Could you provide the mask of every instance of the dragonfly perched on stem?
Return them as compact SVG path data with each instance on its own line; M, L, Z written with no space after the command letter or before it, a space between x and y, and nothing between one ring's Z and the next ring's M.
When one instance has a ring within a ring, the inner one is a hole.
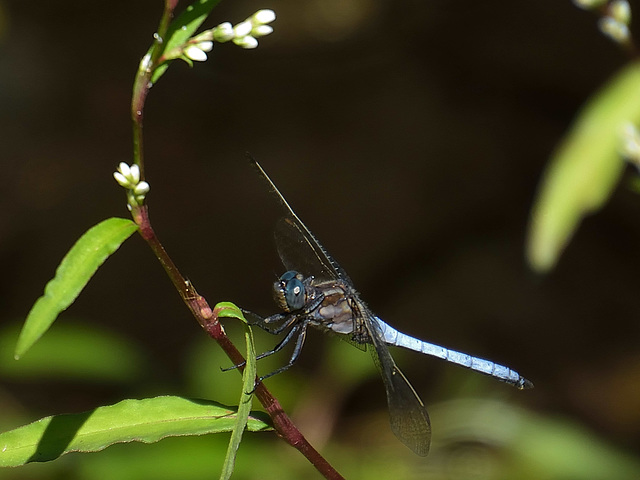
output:
M418 455L427 456L430 447L431 427L426 408L414 389L394 361L386 346L398 346L446 360L491 376L521 389L532 388L533 384L510 368L417 339L398 331L373 314L354 287L348 275L327 252L296 214L256 159L250 158L260 175L266 180L284 208L286 215L276 224L275 235L278 253L287 271L273 285L274 299L283 312L264 318L245 310L252 322L272 334L285 334L284 338L271 350L258 355L258 359L274 354L293 341L293 352L287 364L260 378L260 381L291 368L300 355L309 326L338 335L361 348L368 348L382 377L387 396L392 431L401 441Z

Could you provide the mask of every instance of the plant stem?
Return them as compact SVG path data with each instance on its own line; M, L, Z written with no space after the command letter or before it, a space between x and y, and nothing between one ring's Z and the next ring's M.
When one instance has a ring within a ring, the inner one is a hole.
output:
M133 130L133 157L134 163L138 165L140 169L141 180L145 180L144 169L144 161L142 136L143 116L143 112L144 106L149 90L152 86L151 81L151 76L158 59L162 53L162 45L170 23L173 17L173 13L179 0L165 0L165 4L162 16L159 25L158 30L154 36L154 42L151 48L139 66L134 83L131 106L131 115Z
M132 216L139 228L139 233L149 245L187 306L201 326L211 338L215 339L230 359L236 365L243 365L245 361L244 357L227 337L222 326L218 320L218 312L213 310L204 297L200 296L193 285L182 275L160 242L153 229L149 217L148 206L132 207ZM165 6L154 44L141 63L136 75L131 102L131 115L133 127L133 161L140 167L141 179L144 180L143 133L143 114L145 102L151 85L150 79L157 61L162 52L162 41L166 33L178 0L165 0ZM298 449L327 479L339 479L343 478L308 442L286 414L279 403L261 382L256 378L257 385L255 394L271 418L278 434L292 446ZM242 373L243 367L238 368Z
M173 18L173 12L178 4L179 0L165 0L165 4L163 13L158 29L158 35L163 39L167 31L172 18Z
M218 343L235 365L244 365L245 359L228 337L218 319L218 311L211 308L205 298L198 294L192 283L183 277L156 236L149 219L147 206L132 209L132 214L135 221L139 225L141 235L149 245L162 265L187 306L203 329ZM275 430L285 441L298 450L328 479L339 479L343 478L329 463L306 439L293 423L276 399L256 377L256 386L255 394L273 421ZM241 366L237 369L241 372L245 368Z

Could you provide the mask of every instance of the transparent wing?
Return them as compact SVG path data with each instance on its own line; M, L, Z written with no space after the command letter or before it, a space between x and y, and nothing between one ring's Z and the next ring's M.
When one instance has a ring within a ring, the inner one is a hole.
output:
M334 259L330 256L295 213L273 182L255 159L251 158L254 165L260 174L267 182L285 210L286 216L277 223L275 235L278 252L283 263L288 270L295 270L305 275L312 275L320 279L327 279L338 278L353 286L350 278Z
M279 219L274 232L278 253L283 263L288 270L295 270L306 276L312 275L318 279L332 279L337 278L352 286L350 278L325 250L299 219L290 216Z
M431 439L431 429L430 420L425 406L411 385L395 363L382 338L382 332L370 313L362 312L367 330L374 348L369 349L376 365L381 373L387 396L392 431L398 438L403 443L417 454L423 456L428 455Z

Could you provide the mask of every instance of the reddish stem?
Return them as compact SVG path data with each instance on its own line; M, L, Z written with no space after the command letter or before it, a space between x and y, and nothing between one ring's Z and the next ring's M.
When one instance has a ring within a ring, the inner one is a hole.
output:
M211 338L215 339L230 359L236 365L244 365L245 359L235 346L226 335L222 326L218 320L218 311L211 308L205 298L198 294L192 283L183 277L161 244L154 231L149 220L147 206L132 209L133 218L138 225L140 234L150 246L184 301L198 322ZM329 463L306 439L293 423L276 399L260 381L256 378L257 385L255 394L273 421L274 427L279 436L292 446L297 449L328 479L339 479L343 478ZM243 367L237 368L242 371Z
M184 278L165 250L152 228L146 206L132 207L132 215L139 228L139 232L151 248L186 304L198 322L211 338L215 339L227 355L235 365L243 365L246 360L225 334L224 330L218 319L218 312L213 310L204 297L200 296L193 285ZM156 43L151 56L145 60L147 63L145 67L138 70L134 84L131 106L131 115L133 127L133 150L134 162L140 166L142 180L144 178L143 139L143 112L146 99L151 85L150 80L155 66L159 64L158 59L162 53L161 42L168 29L178 0L165 0L165 6L156 37ZM328 479L339 479L343 478L308 442L283 410L279 403L261 382L256 377L257 386L255 392L256 396L272 419L276 431L284 440L297 449ZM238 368L243 372L243 367Z

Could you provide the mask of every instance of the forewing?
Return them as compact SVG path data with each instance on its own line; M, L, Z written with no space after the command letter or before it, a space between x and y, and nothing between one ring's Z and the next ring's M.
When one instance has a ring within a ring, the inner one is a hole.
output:
M306 275L313 275L320 279L326 279L339 278L352 286L350 278L339 265L326 251L296 214L270 178L255 159L251 158L251 160L261 176L266 180L273 192L278 198L286 213L286 217L280 220L276 226L275 234L277 247L281 259L287 269L294 270Z
M429 452L431 437L431 431L430 420L425 406L411 385L395 363L382 338L381 333L374 318L369 314L365 314L364 321L374 348L369 349L376 365L380 371L386 391L389 409L391 428L393 432L403 443L417 454L425 457Z
M338 334L337 336L340 340L345 342L364 352L365 351L369 350L371 348L368 348L368 344L366 343L359 342L351 338L351 336L346 334Z
M312 237L307 238L294 220L289 217L283 217L276 224L274 234L278 253L284 265L287 270L294 270L302 273L305 277L312 276L322 280L337 278L337 274L332 267L327 257L317 248L317 244Z

